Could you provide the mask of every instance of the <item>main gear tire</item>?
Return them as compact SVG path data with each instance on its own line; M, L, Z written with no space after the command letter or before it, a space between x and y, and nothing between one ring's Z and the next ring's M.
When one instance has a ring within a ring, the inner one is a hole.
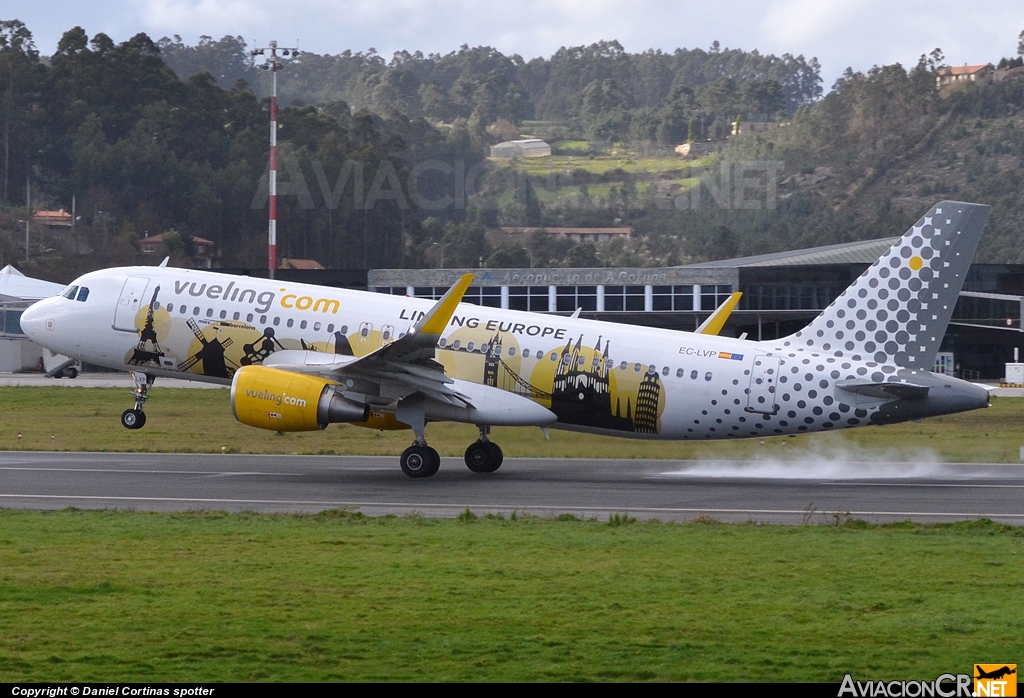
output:
M430 477L436 473L440 464L440 458L436 451L429 447L414 444L402 453L400 463L403 472L408 476L414 478Z
M503 462L503 453L497 445L491 442L477 441L469 446L465 453L465 461L468 468L474 473L488 473L496 471Z

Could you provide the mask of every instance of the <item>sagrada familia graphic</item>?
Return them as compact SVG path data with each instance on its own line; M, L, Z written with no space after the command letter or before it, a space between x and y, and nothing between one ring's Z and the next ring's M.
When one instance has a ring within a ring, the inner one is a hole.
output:
M582 334L574 344L571 338L560 353L551 393L547 393L526 381L502 359L501 335L496 333L489 343L485 357L483 382L487 385L502 388L531 398L550 398L552 410L561 422L612 430L656 434L661 386L657 372L649 370L642 379L635 401L628 395L623 406L621 396L616 399L613 413L611 401L609 348L611 343L605 343L602 351L600 336L594 349L595 357L588 362L583 356Z

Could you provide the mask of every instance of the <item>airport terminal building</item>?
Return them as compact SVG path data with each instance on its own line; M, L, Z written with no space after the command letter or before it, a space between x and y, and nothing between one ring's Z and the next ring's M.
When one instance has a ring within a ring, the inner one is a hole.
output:
M487 306L537 312L569 314L581 308L581 317L691 331L735 290L744 294L722 333L752 339L771 339L798 331L827 306L898 239L888 238L683 266L655 268L436 269L380 269L368 271L367 284L371 291L437 300L463 274L469 272L477 276L464 301ZM1021 316L1024 303L1024 265L973 264L943 342L938 369L969 379L1002 379L1006 362L1014 362L1014 348L1024 344Z
M437 300L465 272L477 276L464 301L486 306L567 315L581 308L581 317L681 330L692 331L735 290L744 294L721 334L767 340L791 334L807 324L895 242L895 237L674 267L645 268L446 269L278 270L280 280L359 289ZM1024 328L1020 325L1024 303L1024 265L973 264L943 342L938 369L972 380L998 380L1004 377L1004 364L1015 361L1014 352L1024 346ZM62 286L25 278L9 267L0 276L0 371L36 370L41 350L24 336L18 322L22 311L37 299L60 292ZM224 272L265 277L265 269L237 269Z

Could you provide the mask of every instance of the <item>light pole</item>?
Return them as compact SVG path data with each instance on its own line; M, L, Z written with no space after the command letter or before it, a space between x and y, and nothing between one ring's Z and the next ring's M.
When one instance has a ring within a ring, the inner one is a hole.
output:
M445 244L442 242L435 242L431 244L431 247L436 247L434 246L440 247L441 252L440 257L440 264L439 268L444 268Z
M264 56L266 51L270 51L270 57L260 67L265 70L271 70L272 76L270 146L269 195L268 265L269 278L273 280L277 262L276 239L276 224L277 210L276 199L277 189L276 185L277 163L277 80L276 73L282 66L278 58L278 50L284 58L297 52L297 48L290 47L286 48L278 46L277 41L270 41L269 46L255 49L251 52L251 56Z
M26 263L28 263L30 258L30 225L32 216L31 209L31 191L30 180L28 176L26 176L26 204L27 212L25 224L25 241Z

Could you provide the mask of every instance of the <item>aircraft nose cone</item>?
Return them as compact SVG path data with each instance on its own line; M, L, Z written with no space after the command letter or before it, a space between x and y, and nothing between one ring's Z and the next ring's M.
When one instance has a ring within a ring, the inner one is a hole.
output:
M46 307L48 303L47 299L34 304L24 311L20 320L21 329L32 340L37 343L41 343L42 336L45 329L45 325L47 312Z

